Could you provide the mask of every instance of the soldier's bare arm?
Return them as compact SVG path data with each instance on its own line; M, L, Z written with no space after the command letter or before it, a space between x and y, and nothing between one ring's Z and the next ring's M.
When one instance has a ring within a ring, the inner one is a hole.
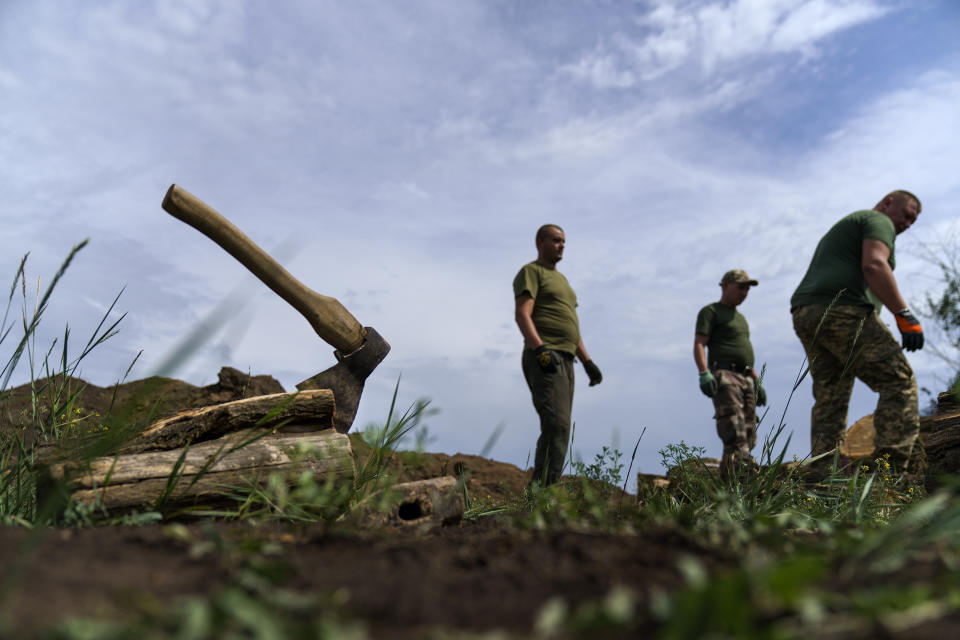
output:
M694 354L694 359L699 372L705 371L708 369L706 352L706 346L709 341L709 336L702 334L696 333L695 336L693 352Z
M532 317L534 306L534 299L526 292L516 297L515 310L515 320L528 348L535 349L543 345L543 342L533 322Z
M868 239L863 241L861 267L866 283L885 307L895 314L908 307L900 292L892 270L888 262L890 254L890 248L880 240Z
M585 362L590 361L591 359L585 348L582 338L581 338L578 343L576 350L576 354L580 361Z

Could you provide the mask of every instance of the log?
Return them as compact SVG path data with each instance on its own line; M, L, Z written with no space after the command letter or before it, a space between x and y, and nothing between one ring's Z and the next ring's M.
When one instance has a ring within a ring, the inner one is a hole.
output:
M171 475L180 460L178 478L163 507L177 507L211 498L223 500L230 487L241 487L260 482L265 482L271 473L284 472L296 475L304 471L352 482L355 472L351 446L348 436L332 429L300 435L262 433L251 430L235 433L182 449L125 454L94 459L88 467L83 469L72 463L55 463L45 469L50 477L65 482L74 499L83 503L98 501L106 509L154 508L158 499L166 493Z
M462 488L458 479L451 475L424 480L397 484L368 497L341 520L365 528L379 528L386 527L408 529L424 532L442 526L458 525L463 518L465 506Z
M333 390L325 389L263 395L182 412L173 416L153 423L136 438L122 447L120 453L133 453L173 449L185 446L189 442L196 442L216 438L227 433L256 427L269 428L286 421L312 426L311 430L316 431L332 428L335 409Z
M637 472L637 497L640 502L654 494L658 491L667 490L670 486L670 480L665 476L654 474L648 474L641 472Z
M850 458L864 458L869 459L875 451L874 441L876 433L873 420L873 414L868 414L858 420L847 430L844 441L840 446L840 453ZM920 416L920 427L918 437L921 443L926 443L931 432L934 417L929 416Z
M932 418L931 431L925 446L928 466L926 481L928 492L940 487L944 476L960 474L960 406L952 391L939 394L936 414Z
M840 453L850 458L864 458L873 455L875 431L873 423L873 414L869 414L857 420L846 432L845 438L840 447Z

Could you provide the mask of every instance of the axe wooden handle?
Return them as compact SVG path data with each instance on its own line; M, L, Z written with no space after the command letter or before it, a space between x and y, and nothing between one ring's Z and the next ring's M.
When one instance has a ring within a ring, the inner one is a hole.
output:
M236 227L215 210L185 190L173 183L166 194L161 207L167 212L201 232L233 256L277 294L303 315L321 338L344 354L350 354L364 343L365 331L362 326L343 306L337 299L319 294L303 285Z

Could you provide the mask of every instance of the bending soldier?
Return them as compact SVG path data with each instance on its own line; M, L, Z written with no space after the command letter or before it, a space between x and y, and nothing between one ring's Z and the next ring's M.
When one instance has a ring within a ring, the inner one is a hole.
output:
M875 456L887 456L902 471L921 471L925 459L918 439L919 423L917 383L910 366L895 338L879 318L880 307L885 306L893 313L902 338L902 348L911 351L923 348L922 327L901 296L893 271L895 239L915 222L921 210L919 198L906 191L898 190L887 194L873 209L856 211L841 219L820 240L805 276L791 298L791 309L795 331L803 345L809 363L815 401L811 417L811 455L816 456L836 449L844 440L848 405L855 377L860 379L879 395L874 417L875 437Z

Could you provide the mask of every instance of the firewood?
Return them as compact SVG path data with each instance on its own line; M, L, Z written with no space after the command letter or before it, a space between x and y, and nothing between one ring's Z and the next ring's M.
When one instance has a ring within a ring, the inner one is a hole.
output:
M352 482L355 471L349 437L332 429L295 435L247 430L185 448L118 455L99 458L82 467L74 463L55 463L45 469L50 477L65 482L75 501L86 503L97 501L106 509L152 508L165 493L167 506L195 503L204 499L222 497L232 487L246 487L253 483L266 481L271 473L282 472L298 475L301 471L309 471L320 477L334 477L344 482ZM168 493L171 476L177 480Z
M174 449L193 442L215 438L230 432L256 427L268 428L286 421L312 426L315 431L332 428L335 409L333 392L327 389L263 395L192 410L182 411L175 415L152 424L135 439L122 447L120 453L130 453Z
M960 407L951 392L939 393L937 411L932 420L931 432L925 443L928 468L927 473L926 486L929 491L940 487L940 478L945 475L955 475L960 474Z

